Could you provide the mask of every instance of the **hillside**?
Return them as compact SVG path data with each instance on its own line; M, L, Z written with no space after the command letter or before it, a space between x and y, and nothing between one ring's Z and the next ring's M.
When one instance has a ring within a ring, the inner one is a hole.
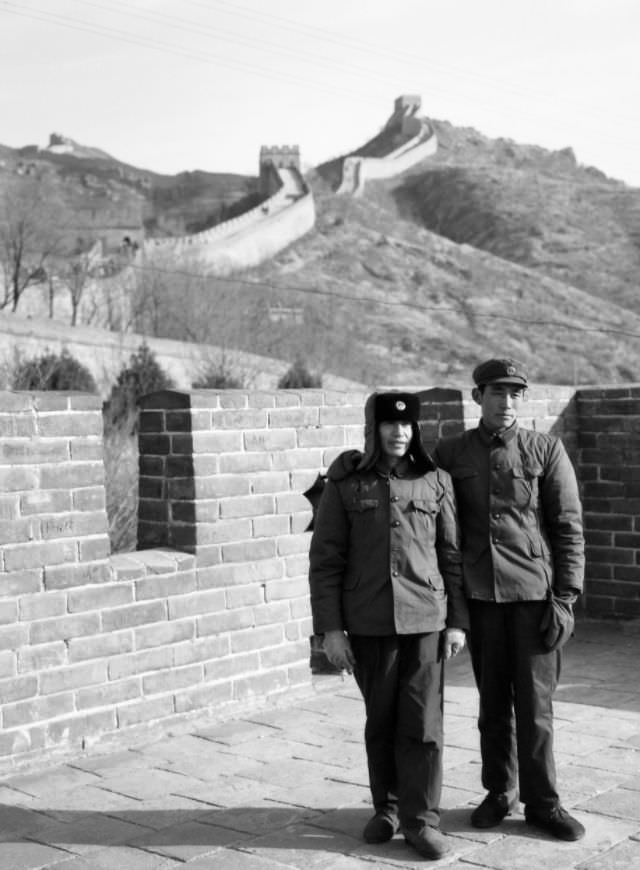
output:
M161 336L192 339L289 360L301 355L311 370L330 373L366 383L467 383L469 370L479 357L500 352L524 359L534 380L553 383L637 382L637 361L640 348L640 191L609 178L595 168L578 165L570 148L554 152L504 139L490 139L472 129L433 120L440 144L437 154L392 181L368 182L361 198L334 194L340 180L340 159L318 167L307 176L316 201L317 222L313 230L267 264L230 279L184 279L167 277L169 299L156 329ZM142 206L149 229L177 232L179 226L202 229L215 216L254 201L257 179L200 172L161 177L97 155L38 154L32 158L44 162L61 179L96 179L123 199L134 197ZM388 146L389 131L384 129L353 154L374 155ZM10 161L26 157L0 149L4 164L0 183Z
M106 220L108 226L117 229L125 227L132 231L137 227L140 235L178 235L192 233L225 219L244 207L244 201L253 202L257 195L258 178L230 173L184 172L173 175L157 174L119 161L98 148L82 145L60 136L71 145L68 154L31 146L15 149L0 144L0 194L8 181L16 176L43 175L54 180L70 213L78 218L74 225L82 226L98 235ZM93 224L88 216L96 212L106 219Z

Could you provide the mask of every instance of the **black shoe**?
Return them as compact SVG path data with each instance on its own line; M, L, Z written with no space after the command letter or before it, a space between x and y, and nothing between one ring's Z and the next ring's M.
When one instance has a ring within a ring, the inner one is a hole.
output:
M377 812L367 823L363 831L363 838L365 842L372 844L377 844L386 842L392 839L399 827L399 823L397 817L384 812Z
M585 828L578 820L573 817L560 805L547 809L537 809L525 806L525 821L529 824L546 831L556 838L567 841L575 841L581 839L585 834Z
M446 838L438 828L427 826L417 831L404 831L405 841L423 857L432 860L438 860L450 852L451 848Z
M471 823L474 827L483 829L496 827L507 815L509 815L516 804L516 799L510 800L507 794L503 793L495 793L489 792L478 806L473 811L470 818Z

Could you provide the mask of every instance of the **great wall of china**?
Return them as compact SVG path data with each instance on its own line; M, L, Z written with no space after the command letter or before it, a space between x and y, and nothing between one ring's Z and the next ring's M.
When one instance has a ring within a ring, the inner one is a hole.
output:
M269 259L311 230L315 223L315 207L312 193L301 174L299 146L262 146L260 154L261 189L272 194L255 208L200 233L174 238L145 240L137 258L140 263L160 257L191 261L211 274L225 275L246 268L251 268ZM414 95L403 95L396 99L392 113L385 125L390 141L399 143L381 156L372 157L355 155L344 157L342 180L336 193L361 194L367 180L390 178L405 171L435 153L437 149L437 137L427 119L420 116L421 99Z

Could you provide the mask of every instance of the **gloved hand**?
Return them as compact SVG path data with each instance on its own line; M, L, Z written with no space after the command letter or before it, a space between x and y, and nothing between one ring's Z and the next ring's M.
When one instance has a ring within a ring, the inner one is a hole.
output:
M576 596L561 597L553 595L548 599L544 615L540 624L543 646L549 651L560 649L566 643L573 633L575 625L575 621L573 613L573 604Z
M333 666L350 674L352 673L356 663L349 640L342 630L333 630L325 633L323 641L323 648L329 661Z
M446 660L456 655L464 649L466 641L466 634L462 629L452 628L447 628L445 631L444 646L444 655Z

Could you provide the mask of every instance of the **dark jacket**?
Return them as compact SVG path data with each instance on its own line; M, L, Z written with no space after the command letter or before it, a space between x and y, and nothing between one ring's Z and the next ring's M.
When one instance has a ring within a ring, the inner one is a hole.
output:
M516 424L500 436L494 437L481 425L477 428L439 442L434 453L435 462L451 474L455 488L462 539L465 593L471 598L501 602L545 599L552 592L556 595L569 598L582 591L584 574L584 544L581 506L575 472L562 443L554 436L520 428Z
M310 585L314 631L318 634L341 629L357 635L384 635L426 633L440 630L446 626L468 628L467 606L462 587L461 557L453 487L448 473L438 470L422 445L418 423L412 423L412 437L406 456L389 475L380 469L380 448L374 412L377 394L373 393L365 404L365 452L345 451L332 463L315 520L310 550Z

